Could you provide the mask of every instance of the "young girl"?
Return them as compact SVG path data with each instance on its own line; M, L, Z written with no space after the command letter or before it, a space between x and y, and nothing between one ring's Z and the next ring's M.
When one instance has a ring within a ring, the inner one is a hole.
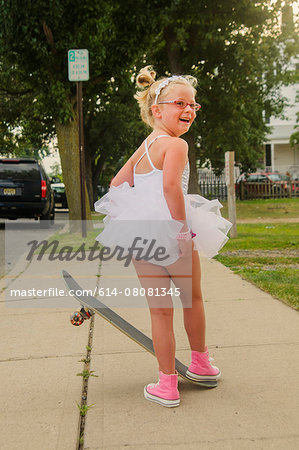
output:
M173 327L173 304L169 291L171 280L179 291L184 313L184 324L190 344L192 359L187 374L191 380L217 380L220 376L220 370L211 364L205 340L205 315L201 290L201 272L198 252L209 257L215 256L228 239L226 235L232 225L220 215L221 204L216 200L209 201L198 195L187 195L189 173L188 152L188 145L180 136L187 132L195 119L200 106L195 100L195 91L196 79L190 76L173 76L155 81L155 72L148 66L141 70L137 78L137 84L140 89L135 96L139 104L143 121L153 129L150 134L113 179L109 192L95 204L95 210L106 214L104 231L97 237L98 241L111 248L120 246L128 251L137 241L145 249L143 253L135 248L133 262L141 284L147 294L152 287L156 295L147 295L151 315L153 343L159 366L159 383L145 386L144 391L145 398L167 407L179 406L178 376L175 370L175 341ZM148 257L150 248L153 256Z

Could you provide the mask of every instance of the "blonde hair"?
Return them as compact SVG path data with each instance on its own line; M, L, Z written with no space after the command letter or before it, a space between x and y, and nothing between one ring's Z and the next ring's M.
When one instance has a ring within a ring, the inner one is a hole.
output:
M197 81L195 77L189 75L169 77L163 77L155 81L156 73L151 65L142 68L137 76L136 81L137 86L139 89L134 97L137 101L139 105L142 120L151 127L153 128L154 124L154 120L151 107L155 102L157 95L162 100L170 89L176 84L184 85L190 87L196 92L195 88ZM156 94L157 89L160 93Z

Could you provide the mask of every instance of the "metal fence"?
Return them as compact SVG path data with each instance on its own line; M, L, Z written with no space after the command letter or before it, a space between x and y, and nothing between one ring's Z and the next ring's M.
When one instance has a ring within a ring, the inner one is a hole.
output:
M213 171L205 169L198 169L198 174L200 194L204 197L210 200L215 199L223 200L227 200L227 189L224 171L221 175L216 175Z
M201 181L203 180L199 181L200 195L210 200L215 199L223 200L227 200L227 187L225 183L225 182L219 180L213 181Z

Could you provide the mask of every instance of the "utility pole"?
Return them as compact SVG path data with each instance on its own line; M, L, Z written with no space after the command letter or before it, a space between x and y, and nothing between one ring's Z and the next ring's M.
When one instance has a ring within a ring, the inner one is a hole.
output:
M87 81L89 78L89 61L88 50L84 49L68 50L68 73L69 81L76 81L77 109L78 124L79 146L80 176L81 209L82 238L87 236L86 217L86 207L85 184L85 167L84 144L83 110L83 94L82 81Z

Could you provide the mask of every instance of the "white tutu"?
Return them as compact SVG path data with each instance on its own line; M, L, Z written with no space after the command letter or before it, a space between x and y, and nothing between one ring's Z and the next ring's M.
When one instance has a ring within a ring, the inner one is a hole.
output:
M129 183L125 182L117 187L112 186L107 194L95 203L95 210L106 215L104 222L104 230L96 238L101 244L114 250L117 246L123 248L127 253L134 241L137 246L143 248L143 254L147 253L156 256L150 259L150 263L166 266L175 262L180 256L176 237L182 226L181 222L172 219L164 195L161 195L161 188L155 183L141 182L135 187L130 187ZM220 213L221 205L218 200L210 201L199 195L186 194L185 199L186 214L188 225L196 235L193 239L196 249L201 254L210 258L216 255L228 239L226 235L231 227L231 223L222 217ZM135 249L133 255L138 255L138 250Z

